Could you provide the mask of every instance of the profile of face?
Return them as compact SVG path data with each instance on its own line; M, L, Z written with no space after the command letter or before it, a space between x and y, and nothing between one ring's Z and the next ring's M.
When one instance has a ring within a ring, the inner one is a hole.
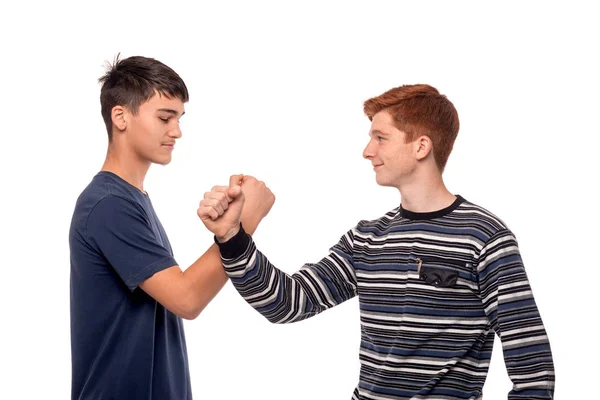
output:
M406 144L406 133L396 128L392 116L385 110L379 112L373 116L371 127L369 133L369 141L363 152L363 157L371 162L376 175L376 182L382 186L389 186L399 188L402 184L409 183L413 174L417 167L419 146L418 140Z
M170 163L176 140L182 137L180 126L180 118L185 113L184 104L179 98L170 98L157 93L139 107L137 113L133 113L125 107L117 106L113 109L113 123L118 131L113 133L113 140L115 135L122 135L121 140L126 147L141 160L162 165L166 165Z

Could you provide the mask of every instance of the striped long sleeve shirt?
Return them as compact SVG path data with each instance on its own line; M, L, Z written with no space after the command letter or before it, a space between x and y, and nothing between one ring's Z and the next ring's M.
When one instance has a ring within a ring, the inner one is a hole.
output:
M506 366L513 385L507 399L552 399L554 390L554 369L549 341L530 287L515 237L502 221L488 211L457 196L457 200L444 210L428 213L414 213L398 207L377 220L363 221L347 232L322 260L313 264L306 264L294 274L288 275L272 265L243 230L231 240L220 245L223 264L235 288L251 306L273 323L291 323L306 319L356 296L359 300L361 325L360 378L352 396L352 400L431 399L482 399L482 390L489 366L495 334L501 339Z

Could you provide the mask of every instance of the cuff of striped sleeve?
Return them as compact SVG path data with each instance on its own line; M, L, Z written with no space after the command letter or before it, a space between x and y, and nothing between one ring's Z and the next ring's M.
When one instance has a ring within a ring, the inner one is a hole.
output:
M240 224L240 228L237 234L227 241L222 243L220 243L214 235L214 241L218 246L222 257L226 259L234 259L244 254L250 242L250 237L245 231L241 223Z

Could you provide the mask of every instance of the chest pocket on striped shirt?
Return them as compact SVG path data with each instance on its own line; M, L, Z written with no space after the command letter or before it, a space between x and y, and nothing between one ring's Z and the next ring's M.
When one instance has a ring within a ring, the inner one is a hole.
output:
M424 265L422 265L419 275L419 279L424 281L429 284L440 287L451 287L455 285L458 278L458 271L449 269L440 268Z
M442 262L436 262L418 257L414 260L417 264L417 270L420 280L428 284L438 287L451 287L455 286L459 276L459 272L457 267L446 261ZM439 265L443 263L447 265Z

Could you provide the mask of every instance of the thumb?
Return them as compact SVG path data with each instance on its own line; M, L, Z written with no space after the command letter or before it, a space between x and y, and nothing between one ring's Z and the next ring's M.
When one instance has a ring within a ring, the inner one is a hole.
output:
M236 183L236 184L230 187L227 191L227 195L233 200L230 201L232 201L237 198L243 196L243 193L240 185Z
M243 174L239 174L237 175L231 175L230 177L229 186L232 187L240 184L244 177L244 175Z

